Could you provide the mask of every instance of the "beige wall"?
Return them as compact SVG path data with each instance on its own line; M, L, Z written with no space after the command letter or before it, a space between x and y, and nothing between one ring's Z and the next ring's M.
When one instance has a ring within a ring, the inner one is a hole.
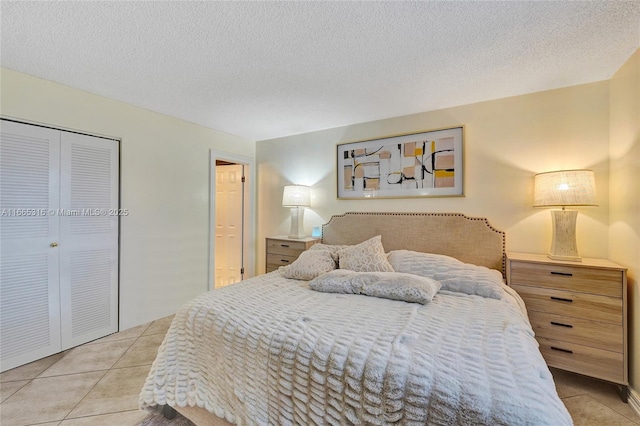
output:
M209 150L213 149L250 157L254 156L255 143L184 121L2 68L1 73L1 96L0 111L1 115L59 127L121 138L121 207L129 209L130 215L121 219L120 308L120 328L125 329L175 312L179 306L207 289L209 229Z
M448 211L488 217L493 225L507 232L507 250L542 253L549 249L552 228L548 210L531 208L533 173L564 168L593 168L596 173L599 207L581 208L578 220L578 243L581 254L588 257L608 257L628 267L633 308L631 316L632 336L639 328L640 297L638 287L640 256L640 216L639 79L640 59L638 51L612 80L366 123L260 142L255 147L258 169L258 246L256 250L258 271L264 270L264 236L288 233L289 210L280 206L283 185L294 183L312 185L312 205L304 219L308 235L313 225L321 225L333 215L349 211ZM253 158L255 145L249 141L146 110L1 68L1 114L5 116L121 138L121 206L130 210L131 215L121 220L121 330L174 312L178 306L206 289L208 258L209 148ZM465 197L380 200L336 200L335 146L339 143L464 124ZM640 384L640 340L631 338L632 382L637 390Z
M640 395L640 183L640 49L635 53L610 81L610 208L609 253L612 260L628 267L629 321L630 380L633 389Z
M507 250L540 253L548 251L551 235L551 224L548 210L531 208L533 175L538 172L568 168L590 168L595 170L599 207L579 208L577 233L580 255L608 258L628 268L629 290L630 381L633 388L640 394L640 224L640 50L636 52L624 66L608 81L486 102L259 142L255 145L259 173L258 271L264 270L264 237L287 233L289 225L288 210L280 206L283 185L294 183L312 185L312 206L304 216L308 235L312 227L326 222L331 215L351 211L450 211L488 217L492 224L507 233ZM464 156L465 198L443 198L368 200L336 200L335 146L339 143L402 133L461 125L465 126Z
M264 253L264 237L288 232L289 222L288 209L281 207L282 186L292 183L312 185L312 206L305 214L306 232L310 234L312 226L324 223L333 215L349 211L409 211L460 212L473 216L487 216L492 224L507 233L507 250L540 253L548 252L551 241L551 220L549 210L532 208L533 175L538 172L569 168L590 168L595 170L599 207L580 207L577 226L579 252L586 257L604 257L608 255L609 189L609 108L608 81L596 83L377 121L289 137L256 142L256 156L258 167L258 253ZM388 135L461 125L465 125L464 146L465 197L361 200L336 200L336 144ZM264 270L264 259L259 255L258 273Z

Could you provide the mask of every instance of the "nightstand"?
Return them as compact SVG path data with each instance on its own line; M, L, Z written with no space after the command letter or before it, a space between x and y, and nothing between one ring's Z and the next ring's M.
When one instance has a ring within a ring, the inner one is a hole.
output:
M627 329L627 296L626 269L608 260L583 258L582 262L571 262L551 260L546 255L515 253L509 252L507 256L507 282L523 299L542 354L549 366L616 383L622 386L622 397L626 403L628 380Z
M321 239L308 237L297 239L289 238L286 236L279 236L275 237L266 237L266 273L276 270L281 266L289 265L294 262L302 252L306 250L316 243Z

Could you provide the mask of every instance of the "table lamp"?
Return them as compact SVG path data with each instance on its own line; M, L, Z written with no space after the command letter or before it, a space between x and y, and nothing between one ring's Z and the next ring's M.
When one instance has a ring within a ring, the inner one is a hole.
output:
M304 238L304 228L303 224L304 208L310 206L310 187L301 185L289 185L284 187L282 203L283 207L291 207L291 226L288 237L297 239Z
M552 243L548 257L555 260L582 261L578 253L576 239L576 230L577 210L565 210L565 206L597 206L596 199L596 189L594 172L590 170L563 170L536 174L534 180L534 207L543 207L560 206L563 210L551 210L552 222Z

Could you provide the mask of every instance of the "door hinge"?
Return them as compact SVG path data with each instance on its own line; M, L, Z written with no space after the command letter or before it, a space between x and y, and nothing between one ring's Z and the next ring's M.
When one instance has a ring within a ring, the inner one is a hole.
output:
M242 266L240 273L241 271L241 275L245 274L244 273L244 269Z
M242 176L241 181L243 183L245 183L246 179L245 176Z

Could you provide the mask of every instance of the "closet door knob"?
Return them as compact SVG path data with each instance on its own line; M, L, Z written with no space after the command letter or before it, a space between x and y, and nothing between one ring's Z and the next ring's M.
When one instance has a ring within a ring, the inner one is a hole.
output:
M58 243L56 242L52 242L51 244L50 242L50 247L51 247L53 248L58 246Z

